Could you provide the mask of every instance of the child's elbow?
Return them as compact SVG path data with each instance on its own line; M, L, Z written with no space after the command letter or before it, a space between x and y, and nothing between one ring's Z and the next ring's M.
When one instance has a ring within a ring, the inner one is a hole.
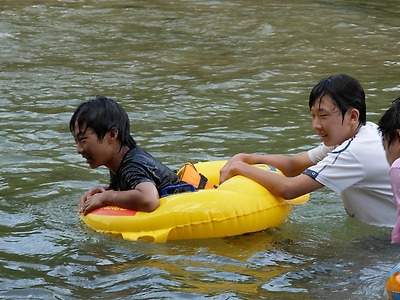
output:
M300 196L299 192L297 188L295 188L289 184L285 184L287 185L282 185L279 190L279 196L286 200L288 200L296 198Z
M157 198L158 199L153 199L149 201L146 202L143 206L142 211L149 212L151 212L155 210L159 207L160 203L159 199Z
M283 199L287 200L294 199L294 198L298 197L297 193L294 192L289 190L285 190L280 193L282 195L280 195Z

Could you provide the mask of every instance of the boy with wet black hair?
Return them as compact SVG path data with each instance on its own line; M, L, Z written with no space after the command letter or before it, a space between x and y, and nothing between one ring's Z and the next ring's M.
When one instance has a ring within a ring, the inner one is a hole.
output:
M144 150L138 146L130 134L130 125L128 115L120 105L111 99L103 96L97 96L96 98L83 103L78 106L71 118L69 126L77 145L77 151L93 169L103 165L110 169L110 184L105 187L95 187L88 191L80 198L79 211L85 215L95 209L109 205L113 205L128 209L151 212L159 206L159 196L165 187L178 184L181 180L175 173Z
M309 103L313 128L323 142L317 147L297 156L237 154L220 171L220 183L236 175L243 175L259 183L276 195L285 199L292 199L326 186L341 195L343 205L349 215L365 223L376 225L393 227L397 219L397 211L390 185L389 170L377 125L371 122L366 122L366 113L365 94L363 88L357 80L347 75L338 75L322 79L310 92ZM281 170L287 177L251 166L256 163L262 163L271 165Z

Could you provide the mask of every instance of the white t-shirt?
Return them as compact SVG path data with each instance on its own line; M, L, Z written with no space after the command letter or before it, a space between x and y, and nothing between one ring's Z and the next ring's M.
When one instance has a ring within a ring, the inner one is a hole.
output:
M357 134L337 147L328 147L323 144L315 148L308 151L309 158L316 164L302 172L341 195L343 204L348 214L353 217L365 223L374 225L394 227L397 219L397 208L394 202L390 183L389 172L390 168L382 144L382 140L377 125L371 122L367 122L366 125L362 126Z

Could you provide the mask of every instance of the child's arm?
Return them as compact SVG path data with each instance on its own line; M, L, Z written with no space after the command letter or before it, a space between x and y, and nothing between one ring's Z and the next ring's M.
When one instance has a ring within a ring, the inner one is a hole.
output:
M244 153L238 154L231 158L227 163L221 170L220 173L221 183L225 181L232 176L229 176L230 170L235 164L239 162L243 162L250 165L255 164L267 164L277 168L286 176L291 177L296 176L300 174L307 168L314 164L310 159L307 152L301 154L296 156L276 155L267 155L245 154Z
M81 207L80 212L85 215L95 209L106 206L111 205L133 210L150 212L156 209L159 205L159 196L156 186L151 182L142 182L137 185L135 189L124 191L107 190L98 193L86 198Z
M238 162L231 165L225 176L225 180L236 175L241 175L251 179L263 186L275 195L283 198L284 199L292 199L302 195L307 194L324 186L314 179L305 174L301 174L294 177L287 177L278 173L266 171L238 160Z

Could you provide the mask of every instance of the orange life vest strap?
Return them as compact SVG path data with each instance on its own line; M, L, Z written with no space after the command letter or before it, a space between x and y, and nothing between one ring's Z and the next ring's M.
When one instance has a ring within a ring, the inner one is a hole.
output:
M215 189L216 187L210 183L206 177L202 174L198 172L194 165L190 163L186 163L183 168L178 174L180 177L181 182L189 183L194 185L197 189Z

